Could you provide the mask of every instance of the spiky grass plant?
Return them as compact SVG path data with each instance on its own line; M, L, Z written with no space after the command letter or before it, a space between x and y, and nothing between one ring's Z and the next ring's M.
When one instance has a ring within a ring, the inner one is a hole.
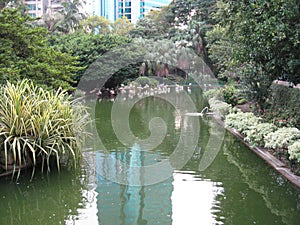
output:
M1 162L5 164L6 171L11 167L15 170L19 171L22 166L30 164L35 167L40 161L42 170L46 166L50 171L50 159L55 158L58 170L61 164L76 166L81 157L81 150L80 146L83 141L86 134L84 129L87 123L87 112L85 108L77 102L71 100L69 95L62 90L54 91L49 91L35 86L31 80L24 80L16 84L8 83L0 89L0 156Z

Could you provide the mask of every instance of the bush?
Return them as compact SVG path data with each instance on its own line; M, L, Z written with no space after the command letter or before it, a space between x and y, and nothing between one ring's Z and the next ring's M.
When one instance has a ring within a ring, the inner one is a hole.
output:
M224 119L226 114L231 110L231 105L228 104L215 98L211 98L210 100L209 98L209 102L210 108L211 108L213 112L215 112L217 116L222 117L220 118Z
M288 148L288 152L290 156L289 157L290 160L294 160L293 159L297 160L298 163L300 163L300 140L296 141L291 145Z
M296 128L282 127L284 128L279 128L279 129L265 136L265 147L270 148L277 149L284 148L288 148L288 146L293 144L295 141L296 140L300 138L300 131Z
M64 92L60 90L56 92L52 91L48 91L34 86L32 82L28 80L24 80L15 85L10 83L0 88L0 161L4 164L6 170L10 167L20 167L27 163L36 166L40 161L43 168L45 164L50 171L50 159L55 159L59 170L61 164L70 165L75 165L81 157L80 145L83 141L86 134L84 128L87 123L86 117L82 117L83 114L87 115L86 109L74 101L71 101L69 96Z
M222 89L218 88L213 88L215 89L210 89L206 91L203 93L204 97L206 97L208 99L214 98L218 100L222 100L223 99L222 94Z
M274 124L268 123L260 123L255 126L251 126L249 130L245 131L246 138L244 139L247 141L252 145L259 146L263 146L265 145L265 141L264 140L265 136L272 132L274 132L277 128Z
M137 78L134 82L143 87L146 85L150 86L151 87L155 87L159 85L159 83L156 79L143 76L141 76Z
M225 119L225 124L230 127L235 129L241 133L243 133L244 134L254 126L258 125L260 122L261 118L257 117L252 113L248 113L238 112L236 113L232 113L227 115Z
M266 114L266 118L268 119L280 127L284 126L288 126L293 127L295 126L300 129L300 113L299 115L300 107L300 90L297 88L290 88L282 85L272 84L272 95L270 99L270 104L267 110Z
M224 101L233 106L237 106L236 105L245 103L246 101L243 97L240 90L236 88L235 83L232 81L227 84L226 85L225 89L222 90L223 97Z

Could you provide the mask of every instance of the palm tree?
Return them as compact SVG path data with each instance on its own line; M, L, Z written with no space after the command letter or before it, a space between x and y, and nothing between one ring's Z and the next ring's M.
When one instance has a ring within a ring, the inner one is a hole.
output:
M82 3L81 0L68 0L62 3L62 4L64 8L58 12L62 15L62 20L60 21L58 26L58 30L64 33L74 33L74 32L79 26L79 24L80 20L85 18L85 16L84 14L80 12L79 8L82 7Z

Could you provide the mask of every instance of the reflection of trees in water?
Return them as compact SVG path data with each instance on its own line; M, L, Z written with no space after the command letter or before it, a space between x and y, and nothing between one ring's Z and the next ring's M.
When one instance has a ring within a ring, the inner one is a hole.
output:
M151 133L149 128L149 124L152 119L156 117L160 118L165 122L167 129L167 133L162 143L156 149L168 149L171 147L174 149L178 142L181 129L178 128L178 124L175 123L176 115L178 120L178 115L183 115L190 106L186 105L190 103L186 101L186 96L190 96L199 112L206 104L202 97L200 88L193 88L190 94L177 93L174 86L170 92L171 93L139 98L137 94L130 98L128 97L129 93L124 93L117 97L120 99L117 103L121 105L122 110L127 111L131 111L129 115L121 115L125 122L129 121L130 128L133 135L141 139L148 139ZM99 135L106 149L116 149L123 145L116 136L113 128L111 115L112 109L114 103L102 101L96 108L96 116L97 122L96 124ZM183 127L184 120L181 120L181 128ZM152 132L156 132L155 128Z
M2 198L0 209L1 214L0 219L0 224L64 224L68 218L76 217L78 208L83 201L82 196L82 191L85 187L84 183L82 183L84 179L80 173L80 169L73 171L72 172L62 171L59 175L52 171L51 176L36 174L34 180L30 183L30 171L27 176L22 176L17 183L10 183L10 181L1 180L1 185L0 190Z
M228 162L237 167L242 174L243 180L252 190L259 194L265 205L270 211L275 217L275 215L279 217L281 221L277 221L280 225L282 223L287 224L295 224L300 221L299 195L300 196L299 190L295 188L271 168L266 166L266 164L254 154L245 153L244 151L250 151L240 142L233 139L235 138L227 138L224 145L224 152L227 157ZM256 199L258 203L261 200Z

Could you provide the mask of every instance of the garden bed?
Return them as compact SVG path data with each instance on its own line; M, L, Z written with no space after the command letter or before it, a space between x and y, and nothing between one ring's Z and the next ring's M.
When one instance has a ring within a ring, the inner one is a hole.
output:
M288 165L287 160L283 160L283 158L278 159L273 155L275 151L271 149L263 148L250 145L251 144L246 141L245 140L245 136L236 131L236 130L229 127L226 127L224 122L221 118L217 116L213 116L214 119L221 125L226 128L229 132L235 136L255 153L263 159L272 167L288 180L294 185L299 188L300 188L300 176L295 175L291 170Z

